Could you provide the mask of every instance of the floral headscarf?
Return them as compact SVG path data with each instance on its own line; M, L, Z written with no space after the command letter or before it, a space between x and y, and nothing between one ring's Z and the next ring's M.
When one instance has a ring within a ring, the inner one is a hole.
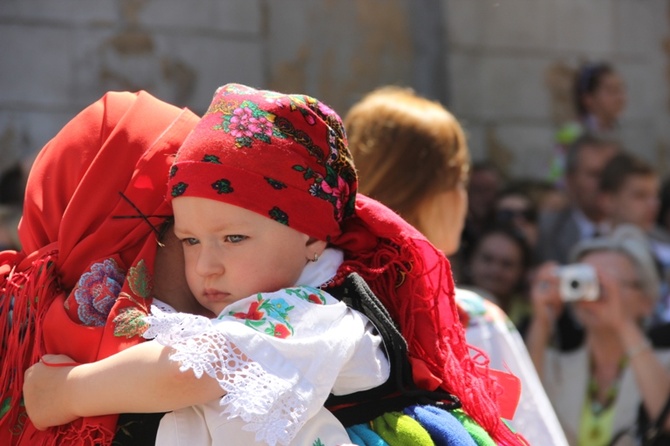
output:
M226 202L253 211L321 240L330 240L340 234L340 222L353 214L357 183L357 178L340 118L333 110L315 99L304 95L289 95L263 90L258 90L238 84L228 84L218 89L208 110L181 148L170 174L169 193L172 197L195 196Z

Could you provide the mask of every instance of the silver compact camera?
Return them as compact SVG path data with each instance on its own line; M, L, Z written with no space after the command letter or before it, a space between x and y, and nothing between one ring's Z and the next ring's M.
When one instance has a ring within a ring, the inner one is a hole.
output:
M563 266L558 268L559 286L560 297L564 302L583 301L593 301L598 299L600 292L600 288L596 271L593 266L583 263L576 263Z

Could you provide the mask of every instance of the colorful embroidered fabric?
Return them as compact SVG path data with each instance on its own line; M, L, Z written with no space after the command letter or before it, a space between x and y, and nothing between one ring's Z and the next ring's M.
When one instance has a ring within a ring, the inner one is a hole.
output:
M27 418L20 399L24 370L46 353L68 354L77 362L90 362L110 355L142 340L143 320L151 300L151 278L156 247L155 227L172 213L163 193L172 156L199 119L194 114L160 101L145 92L135 93L109 93L76 116L44 147L34 162L27 184L23 216L19 229L22 252L0 252L0 278L3 298L0 302L0 342L4 349L0 372L0 391L4 409L0 421L0 445L60 445L111 444L117 416L86 418L48 431L36 431Z
M237 445L244 432L253 432L256 442L272 445L305 444L299 434L310 436L312 431L300 432L304 425L325 414L335 420L322 406L331 391L350 393L380 385L388 378L389 366L382 352L381 341L368 320L328 294L311 286L300 286L248 297L227 306L217 318L211 321L201 316L164 313L154 307L146 319L150 326L145 335L175 350L169 358L180 363L180 371L190 370L198 377L206 374L216 379L225 393L224 397L207 404L200 410L206 423L199 430L209 430L215 444L217 439L234 438ZM182 426L190 408L166 416L169 424L174 417ZM190 417L188 429L197 429L198 417ZM189 436L182 428L174 435ZM344 428L340 426L341 435L346 438ZM310 263L307 267L316 268L317 264ZM178 439L171 439L174 444L180 444Z
M218 89L209 108L196 128L184 143L170 174L169 191L171 197L194 196L222 201L251 210L321 240L328 240L340 234L339 223L353 214L357 179L341 121L338 115L323 103L304 95L286 95L264 90L257 90L238 84L228 84Z
M221 201L249 209L344 250L345 260L335 280L342 282L352 271L360 274L397 322L408 344L410 360L416 384L426 390L444 389L460 398L464 408L502 444L519 444L524 442L500 420L496 401L499 390L495 381L471 358L454 300L454 286L449 263L419 232L382 204L363 196L356 196L357 182L341 121L331 109L311 97L258 90L238 84L229 84L218 89L206 114L180 150L170 175L168 189L170 197L197 196Z

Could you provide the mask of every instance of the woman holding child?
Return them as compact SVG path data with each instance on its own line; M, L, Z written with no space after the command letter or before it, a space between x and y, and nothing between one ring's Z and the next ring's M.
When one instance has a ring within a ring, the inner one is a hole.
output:
M415 382L424 390L449 392L461 399L465 411L501 444L517 444L521 442L498 417L492 381L470 359L453 300L453 285L447 260L415 230L379 203L356 194L356 177L338 115L317 100L301 95L285 95L232 84L219 89L208 111L183 146L171 171L169 192L175 209L176 231L185 247L188 284L202 305L218 315L217 321L180 314L167 315L157 310L147 319L161 340L131 347L112 357L83 366L37 364L27 373L26 399L31 418L42 427L69 422L78 417L133 410L147 411L190 408L191 420L197 420L213 435L221 425L232 439L248 430L257 438L262 429L249 414L265 417L285 413L283 435L274 439L285 444L302 437L325 401L324 392L299 393L305 377L321 389L363 390L350 385L365 375L371 380L358 386L374 386L385 378L384 356L365 354L366 361L356 361L358 351L379 352L378 338L365 317L335 301L327 292L355 272L363 277L400 327L407 342ZM249 389L239 385L241 370L226 361L233 357L262 376L274 379L271 388L255 387L266 391L286 389L284 395L299 395L291 404L272 399L257 412L247 410ZM274 266L245 277L240 271L230 283L225 278L226 268L235 269L226 259L244 255L245 261ZM85 384L117 382L120 375L126 385L116 393L103 385L95 395L84 395ZM173 333L180 320L197 321L203 327L191 336ZM194 344L211 348L209 358L195 360ZM265 233L290 232L286 243L263 237ZM212 402L224 404L208 414L197 408ZM219 213L232 230L211 226ZM337 330L359 333L350 341L341 341ZM96 406L70 406L79 396ZM298 287L296 293L311 290L303 300L284 288ZM277 303L279 298L291 305L261 307L265 301ZM315 435L320 438L319 426L338 426L330 421L316 424ZM332 357L335 361L331 368L316 356ZM148 396L132 402L133 391ZM275 274L281 279L264 282L264 276ZM71 432L72 424L59 428L61 433ZM44 361L62 361L63 357L47 357ZM68 350L46 349L55 354ZM80 382L69 378L87 376Z

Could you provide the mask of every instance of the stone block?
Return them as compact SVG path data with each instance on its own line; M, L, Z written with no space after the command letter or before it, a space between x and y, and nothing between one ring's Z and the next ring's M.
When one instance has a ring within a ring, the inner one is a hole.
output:
M472 47L481 45L484 39L484 28L481 24L483 14L482 9L491 7L493 2L488 1L454 0L443 1L443 20L448 45L457 47L462 46Z
M550 31L553 27L553 8L551 3L547 1L525 0L490 1L482 2L482 18L477 23L483 30L484 37L483 42L487 48L546 49L550 44L552 35Z
M667 30L668 19L667 2L643 2L627 0L614 0L614 21L615 25L614 38L614 44L617 54L626 57L644 57L651 53L659 51L660 41L659 30ZM652 26L659 17L665 21L661 26Z
M119 19L118 2L106 0L60 0L56 1L48 0L1 0L0 5L0 18L10 18L16 23L39 20L51 23L57 22L64 24L106 23L110 24Z
M451 50L447 56L448 90L449 106L456 115L460 115L464 117L471 117L478 116L484 108L485 100L483 96L483 92L484 74L482 69L483 59L480 54L470 52L455 50Z
M615 49L614 41L615 27L613 5L612 0L554 0L553 5L554 11L552 17L554 22L552 28L556 34L551 39L553 49L563 51L587 55L610 55Z
M29 27L18 25L0 25L0 39L3 43L0 47L0 86L0 104L8 102L30 104L31 107L62 105L69 101L71 74L71 60L72 34L69 29L36 27Z
M491 54L482 59L481 66L480 104L481 108L478 112L483 118L498 120L503 119L514 120L525 119L535 121L549 119L551 110L550 98L548 90L544 83L544 74L549 61L541 57L527 56L523 54L495 55Z
M547 177L553 157L552 147L554 130L552 126L518 123L505 123L497 126L487 138L489 157L494 156L493 151L503 152L500 158L507 160L507 166L499 166L504 169L509 176L526 177L542 179Z

